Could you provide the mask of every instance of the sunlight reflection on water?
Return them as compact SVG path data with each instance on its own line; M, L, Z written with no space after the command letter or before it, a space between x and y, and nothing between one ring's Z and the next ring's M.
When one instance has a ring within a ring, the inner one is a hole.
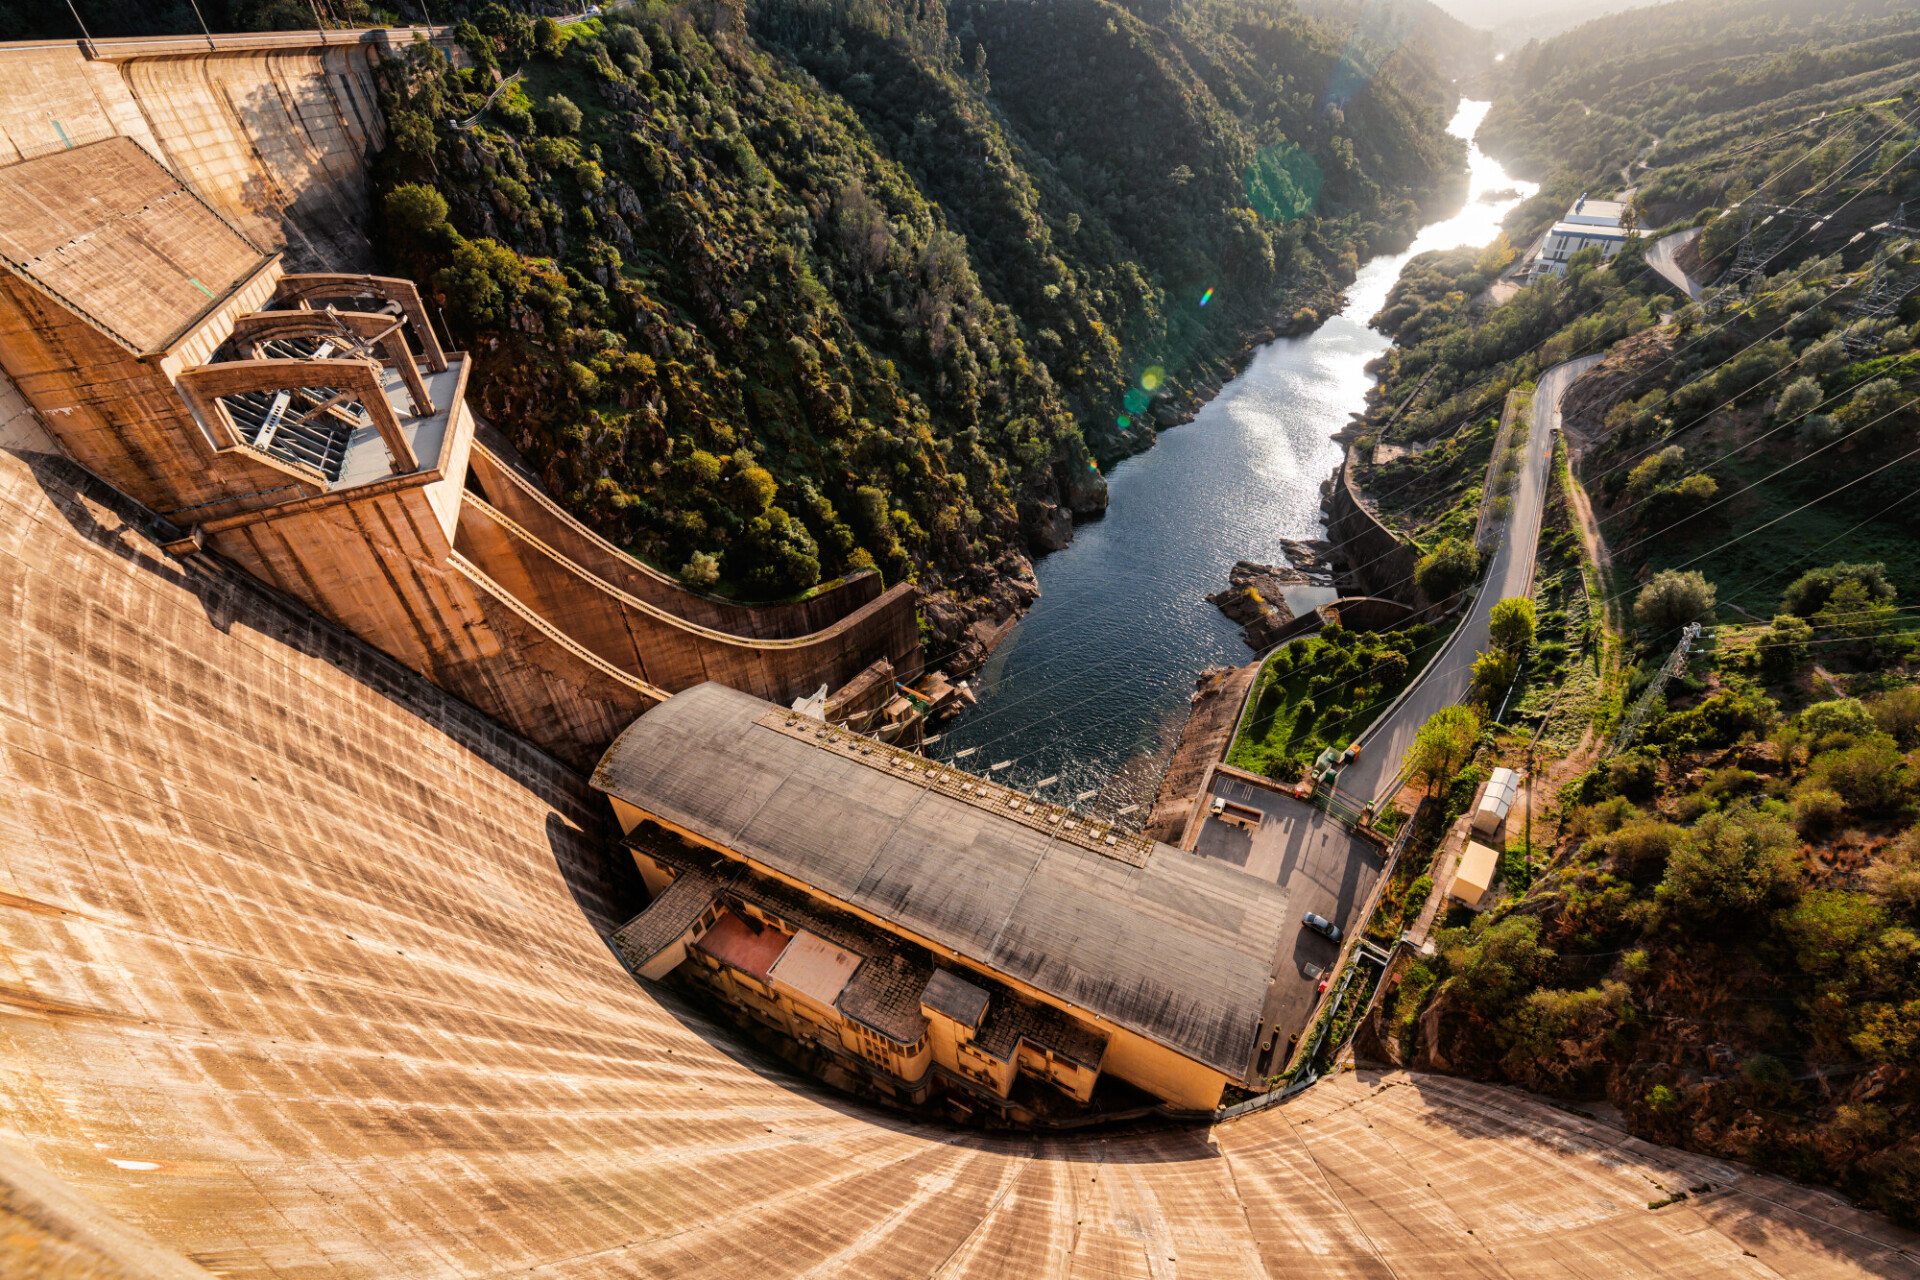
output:
M952 726L931 753L946 758L973 747L961 763L975 773L1011 759L995 778L1019 787L1059 774L1048 795L1065 800L1098 787L1103 809L1148 803L1200 670L1251 659L1237 627L1203 599L1223 587L1235 560L1282 561L1282 540L1322 537L1319 486L1338 463L1340 450L1331 438L1364 403L1370 382L1364 366L1391 345L1365 324L1379 310L1405 262L1419 252L1490 243L1517 200L1481 201L1484 192L1510 189L1529 196L1536 187L1510 178L1498 163L1469 147L1470 189L1458 215L1422 229L1407 253L1373 259L1358 273L1345 310L1308 336L1269 343L1191 422L1162 434L1153 450L1120 464L1109 474L1110 508L1104 519L1079 527L1072 545L1035 565L1043 596L975 679L981 705ZM1449 129L1470 139L1489 104L1462 103Z

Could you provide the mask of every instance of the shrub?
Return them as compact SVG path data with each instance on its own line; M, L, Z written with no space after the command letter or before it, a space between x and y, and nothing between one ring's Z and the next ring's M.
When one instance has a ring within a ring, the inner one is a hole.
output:
M1824 889L1808 892L1793 907L1780 913L1777 926L1791 946L1802 972L1817 976L1836 975L1847 969L1854 954L1877 939L1888 923L1884 911L1867 895L1849 890Z
M1416 919L1431 895L1434 885L1431 875L1423 874L1412 883L1402 906L1402 926L1406 927Z
M1658 761L1656 755L1642 749L1625 752L1608 762L1606 779L1608 789L1615 795L1636 800L1643 800L1651 797L1657 784Z
M1652 740L1680 750L1708 749L1729 746L1746 736L1759 734L1769 727L1777 714L1777 705L1763 694L1728 690L1712 695L1693 708L1663 717L1648 734Z
M520 137L530 137L536 128L532 113L525 107L503 96L495 101L490 110L504 128Z
M1659 573L1641 590L1634 607L1636 621L1658 636L1710 615L1716 603L1716 588L1698 571L1665 570Z
M1897 809L1906 798L1907 782L1900 754L1883 742L1871 742L1821 754L1814 759L1810 776L1816 783L1838 793L1851 809L1867 814L1887 814Z
M1910 749L1920 744L1920 687L1908 686L1881 694L1868 701L1867 706L1880 729L1893 739L1902 749Z
M1817 379L1804 376L1795 380L1784 389L1777 400L1775 408L1776 417L1783 422L1799 418L1810 412L1824 401L1824 395Z
M1490 923L1483 916L1473 925L1470 940L1463 946L1449 949L1446 959L1458 980L1450 990L1488 1019L1507 1015L1550 971L1557 956L1539 942L1539 922L1530 916L1513 915Z
M1629 870L1637 873L1665 868L1673 853L1688 839L1685 828L1648 816L1636 816L1611 834L1596 842L1597 849Z
M1418 563L1415 574L1416 584L1432 601L1445 600L1472 583L1479 574L1479 555L1470 543L1459 538L1448 538Z
M1626 488L1629 498L1638 501L1658 487L1676 477L1684 465L1685 451L1678 445L1670 445L1658 452L1647 456L1628 473Z
M1718 492L1717 482L1709 474L1697 473L1675 483L1661 487L1648 496L1646 507L1646 517L1649 522L1657 524L1670 523L1689 518L1711 505Z
M1893 629L1894 611L1891 605L1873 599L1860 582L1848 581L1837 585L1823 609L1814 615L1813 626L1838 640L1864 642L1872 646Z
M1791 727L1799 741L1806 743L1811 754L1848 747L1872 738L1879 730L1879 723L1870 710L1856 698L1841 698L1815 703L1803 709L1791 722Z
M1670 857L1659 890L1660 899L1680 916L1702 924L1734 924L1794 897L1802 874L1796 834L1785 823L1763 811L1744 808L1705 815Z
M691 586L698 588L706 588L711 586L718 580L720 571L718 558L708 553L696 551L682 568L680 574L682 581Z
M1783 594L1782 607L1786 612L1802 618L1811 617L1826 606L1835 589L1844 582L1858 582L1863 588L1867 597L1877 601L1890 601L1898 594L1887 578L1885 563L1847 563L1843 562L1807 571L1795 580Z
M1792 1073L1779 1059L1763 1053L1751 1056L1742 1063L1740 1070L1742 1079L1754 1095L1764 1104L1773 1105L1788 1101L1795 1089Z
M1839 794L1825 787L1803 784L1795 793L1793 800L1794 823L1799 833L1810 840L1825 836L1838 827L1845 817L1845 802Z
M1788 679L1809 662L1814 629L1801 618L1788 613L1775 616L1768 632L1763 635L1756 647L1761 669L1774 679Z
M1877 425L1884 428L1886 418L1897 412L1901 402L1898 383L1888 378L1879 378L1860 386L1837 415L1844 426L1855 429Z
M1639 813L1634 805L1622 795L1613 797L1574 809L1568 817L1569 828L1576 837L1587 838L1607 835L1619 829Z
M1916 827L1895 838L1864 871L1863 880L1867 889L1882 906L1911 920L1920 921L1920 827Z
M572 101L563 95L555 94L534 110L535 119L543 131L554 136L570 135L576 133L581 126L583 118L581 111Z
M541 54L550 59L557 59L564 53L568 39L566 30L550 17L541 17L535 21L533 31L534 44Z
M1836 440L1843 434L1844 428L1837 418L1829 414L1814 414L1802 420L1797 434L1808 444L1818 446L1827 444Z

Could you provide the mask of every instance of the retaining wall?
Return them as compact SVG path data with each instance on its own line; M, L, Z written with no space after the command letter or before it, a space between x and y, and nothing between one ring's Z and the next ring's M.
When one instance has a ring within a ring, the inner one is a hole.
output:
M883 590L880 575L870 569L856 572L800 601L774 604L743 604L689 590L677 580L619 550L568 514L519 468L476 439L470 462L470 474L489 505L581 568L624 593L694 625L734 635L759 639L786 639L806 636L829 627L881 596Z
M914 588L903 583L826 628L801 637L771 640L734 636L685 622L601 579L469 492L463 501L455 549L505 591L609 666L673 693L710 679L781 704L815 691L821 683L836 689L880 658L889 661L903 682L919 677L921 659Z
M1332 484L1327 523L1328 531L1350 568L1351 575L1370 595L1395 600L1416 609L1426 606L1426 600L1412 580L1419 556L1415 549L1392 533L1364 506L1352 482L1353 452L1350 446Z
M116 135L131 136L260 247L285 252L288 271L370 269L368 158L386 142L371 70L383 53L410 37L407 31L279 33L201 38L0 44L0 165ZM444 44L444 27L433 33Z

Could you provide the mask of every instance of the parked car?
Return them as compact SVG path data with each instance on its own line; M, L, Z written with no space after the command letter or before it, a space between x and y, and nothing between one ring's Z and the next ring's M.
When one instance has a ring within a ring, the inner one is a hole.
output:
M1342 936L1339 928L1326 919L1312 912L1308 912L1303 917L1303 924L1333 941L1338 942Z

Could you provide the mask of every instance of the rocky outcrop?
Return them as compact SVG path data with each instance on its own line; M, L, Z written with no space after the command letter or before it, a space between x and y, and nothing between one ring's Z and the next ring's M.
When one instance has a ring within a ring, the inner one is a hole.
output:
M1041 593L1029 559L1008 551L965 583L974 590L962 594L953 588L926 593L921 597L921 617L925 625L926 666L940 668L957 678L976 670Z
M1036 554L1043 554L1062 549L1071 543L1073 535L1072 516L1066 508L1050 501L1034 500L1022 504L1022 529L1030 546Z
M1246 694L1260 668L1258 663L1236 668L1209 667L1197 677L1186 722L1156 793L1143 833L1153 839L1175 844L1180 840L1193 804L1208 768L1224 756Z
M1258 651L1271 643L1274 635L1294 619L1282 591L1283 585L1304 585L1307 579L1289 565L1268 565L1243 560L1236 563L1229 575L1229 589L1206 596L1207 601L1220 609L1226 616L1242 625L1245 642Z

